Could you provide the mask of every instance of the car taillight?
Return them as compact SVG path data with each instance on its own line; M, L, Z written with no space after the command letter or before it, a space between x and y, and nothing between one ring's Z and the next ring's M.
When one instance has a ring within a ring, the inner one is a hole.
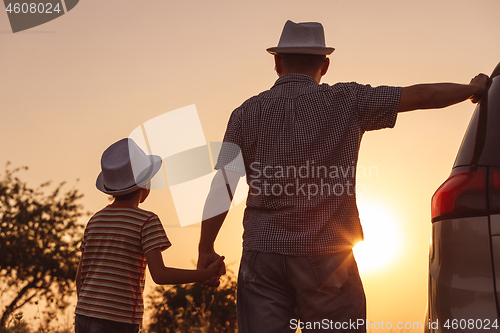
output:
M448 179L440 186L434 194L431 201L431 210L432 222L448 218L471 216L481 214L485 214L488 212L487 195L487 167L472 167L468 166L455 168ZM500 205L500 173L496 176L499 177L497 181L499 185L498 200Z

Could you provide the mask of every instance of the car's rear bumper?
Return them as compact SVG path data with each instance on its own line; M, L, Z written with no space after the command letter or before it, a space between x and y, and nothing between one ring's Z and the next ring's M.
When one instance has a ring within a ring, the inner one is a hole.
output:
M469 332L482 331L482 329L471 329L497 320L497 301L495 285L495 275L493 269L492 247L489 220L487 216L442 220L432 224L432 240L429 256L429 296L427 332L445 332L452 331L456 332L465 331ZM500 234L498 240L494 240L500 250ZM500 267L500 252L498 261Z

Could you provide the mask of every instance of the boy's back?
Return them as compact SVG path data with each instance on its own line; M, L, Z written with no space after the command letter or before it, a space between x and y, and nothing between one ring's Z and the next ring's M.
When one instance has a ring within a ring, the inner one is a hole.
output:
M95 214L88 222L80 248L82 252L82 265L81 272L83 281L75 313L86 316L133 324L142 324L143 310L143 292L145 281L146 260L145 253L151 249L158 248L162 251L171 246L157 215L134 206L111 204Z

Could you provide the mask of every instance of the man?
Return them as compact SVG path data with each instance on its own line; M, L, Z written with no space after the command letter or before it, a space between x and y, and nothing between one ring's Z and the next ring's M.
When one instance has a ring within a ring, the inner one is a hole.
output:
M488 78L484 73L477 76L467 85L447 83L417 85L406 87L373 87L356 83L318 84L330 65L327 56L335 50L325 46L323 27L318 23L294 23L287 20L277 47L269 48L267 52L274 54L275 68L279 78L271 89L247 100L231 114L216 168L218 172L215 177L205 206L199 249L198 267L205 267L217 258L213 245L228 208L227 195L231 199L239 177L246 174L247 182L250 186L244 218L243 251L239 273L237 299L239 332L288 332L300 327L303 332L322 331L338 331L365 332L366 303L364 292L351 248L363 238L355 197L355 170L361 138L364 132L394 126L398 112L444 107L469 99L477 103L487 84Z

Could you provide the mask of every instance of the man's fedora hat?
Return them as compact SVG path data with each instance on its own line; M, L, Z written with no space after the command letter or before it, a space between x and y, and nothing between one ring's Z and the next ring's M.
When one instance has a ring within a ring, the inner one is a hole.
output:
M325 39L323 27L321 23L313 22L295 23L289 20L285 24L277 47L268 48L267 51L272 54L281 53L309 54L322 55L330 55L334 50L334 48L328 47L325 46Z
M125 138L115 143L106 149L103 154L101 160L101 168L102 170L97 179L96 184L97 189L107 194L114 195L120 195L132 192L143 186L157 173L161 166L162 160L160 156L154 155L146 155L142 149L130 138Z

